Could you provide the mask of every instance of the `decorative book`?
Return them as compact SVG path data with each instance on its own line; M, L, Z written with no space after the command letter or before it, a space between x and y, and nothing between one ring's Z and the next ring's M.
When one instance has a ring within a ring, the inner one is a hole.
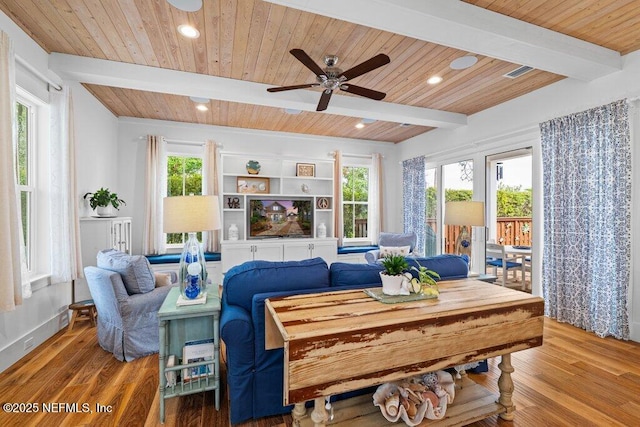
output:
M185 342L183 349L183 357L182 364L184 365L197 362L201 362L214 359L214 339L208 339L189 341ZM182 378L183 382L187 382L201 377L205 377L209 375L213 375L213 364L207 364L183 369Z
M184 297L181 293L179 296L176 303L176 306L185 306L194 305L205 304L207 300L207 294L208 293L204 292L203 293L200 297L194 299L190 299L184 298Z

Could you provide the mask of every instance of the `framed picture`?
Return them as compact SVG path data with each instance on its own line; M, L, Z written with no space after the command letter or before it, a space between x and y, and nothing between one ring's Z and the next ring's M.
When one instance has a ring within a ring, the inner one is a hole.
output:
M270 192L269 184L270 184L269 178L255 177L243 177L239 176L237 179L237 189L238 193L262 194L266 194Z
M309 177L314 177L315 175L315 164L309 163L297 163L296 166L296 176Z

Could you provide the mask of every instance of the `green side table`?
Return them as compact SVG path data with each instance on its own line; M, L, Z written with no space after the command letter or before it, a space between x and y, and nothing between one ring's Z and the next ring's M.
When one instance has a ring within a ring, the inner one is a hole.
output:
M215 390L215 407L218 411L220 407L220 390L219 321L221 305L216 286L210 284L207 288L207 301L203 304L184 306L177 306L176 302L180 294L180 287L172 288L158 312L159 324L159 364L160 422L164 424L165 412L165 399L204 391ZM178 360L182 358L185 341L212 340L214 349L213 359L186 364L180 364ZM185 382L179 378L174 385L167 385L167 374L179 377L182 372L192 368L197 368L208 365L213 365L213 372ZM175 365L169 368L165 365L170 354L175 356Z

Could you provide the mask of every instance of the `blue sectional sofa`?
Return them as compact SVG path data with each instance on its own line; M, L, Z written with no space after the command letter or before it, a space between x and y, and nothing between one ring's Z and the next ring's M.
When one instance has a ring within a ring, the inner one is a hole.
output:
M236 424L249 419L285 413L291 410L291 406L283 407L283 349L265 350L264 302L267 298L279 296L381 286L379 273L383 268L377 265L340 263L332 263L330 269L321 257L300 261L275 262L263 261L249 261L230 269L225 276L223 285L220 333L225 345L231 423ZM453 255L440 255L435 257L408 259L410 265L420 264L439 273L442 280L464 278L468 275L468 264L464 258Z

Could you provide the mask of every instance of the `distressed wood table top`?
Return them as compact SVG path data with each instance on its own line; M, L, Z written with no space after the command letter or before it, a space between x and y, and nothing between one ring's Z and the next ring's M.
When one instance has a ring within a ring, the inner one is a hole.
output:
M440 282L441 297L435 299L393 304L384 304L368 296L361 290L352 290L274 298L266 300L266 349L284 347L284 404L300 402L395 380L418 374L531 348L542 344L544 303L542 298L472 279Z

